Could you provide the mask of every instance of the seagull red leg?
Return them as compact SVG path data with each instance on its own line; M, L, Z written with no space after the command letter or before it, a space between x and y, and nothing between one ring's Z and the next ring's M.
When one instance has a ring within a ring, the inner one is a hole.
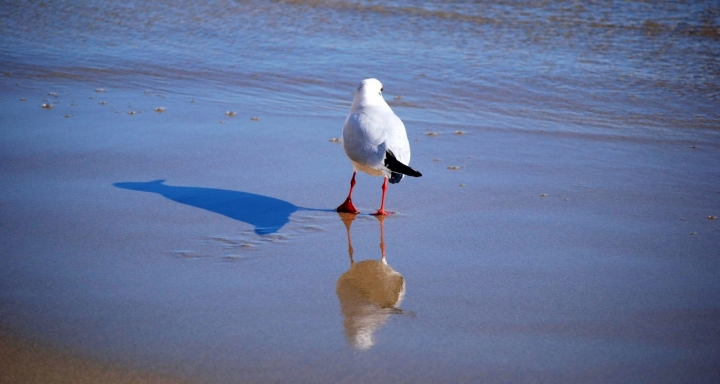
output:
M360 212L355 208L352 202L351 198L354 187L356 183L355 179L356 171L353 174L350 185L351 185L350 190L348 196L344 202L339 206L336 209L337 212L349 213L356 214Z
M374 215L387 215L391 214L391 213L384 210L385 198L387 187L388 182L388 178L384 176L384 181L382 187L382 197L380 209L376 212L375 211Z

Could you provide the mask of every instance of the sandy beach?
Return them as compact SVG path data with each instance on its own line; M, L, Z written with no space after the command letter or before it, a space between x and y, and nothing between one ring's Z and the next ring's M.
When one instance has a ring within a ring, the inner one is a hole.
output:
M0 379L4 383L149 383L181 383L182 381L131 369L127 367L96 361L91 356L81 356L80 354L10 335L4 332L0 336L0 359L3 368L0 374Z
M655 28L627 7L617 27L597 27L591 12L572 11L574 34L550 32L538 41L526 38L540 26L500 19L502 4L493 2L487 10L415 8L401 4L379 10L366 3L202 2L138 13L112 2L96 8L51 1L33 17L24 7L4 7L3 20L19 28L35 16L41 31L65 30L53 45L3 26L0 98L0 382L345 382L717 382L720 378L720 219L720 131L714 75L692 62L718 63L704 57L707 47L718 49L717 38L697 23L678 28L671 16L654 15ZM381 221L370 215L380 204L382 179L359 173L353 199L362 213L348 218L333 210L346 196L352 169L337 140L358 81L374 75L384 82L387 100L406 126L413 151L411 165L424 175L389 187L386 208L395 213ZM378 62L362 64L348 43L381 49ZM364 37L340 25L355 25L373 15L381 31ZM636 47L664 44L673 56L630 56ZM703 78L683 75L677 52L700 46L687 67ZM586 36L622 46L604 50L577 48ZM530 9L540 19L565 12ZM52 13L66 12L68 20L52 18ZM84 23L105 26L86 32ZM582 28L608 28L597 35Z
M92 87L75 104L73 117L65 118L64 102L48 112L39 106L42 96L3 99L4 117L22 123L22 132L3 137L3 321L6 327L145 370L172 372L184 379L227 381L400 381L533 379L581 381L708 379L717 373L717 257L720 229L716 220L718 168L718 147L712 140L687 142L650 141L538 132L513 132L476 128L457 135L457 127L432 125L436 136L423 133L431 127L409 120L415 166L424 172L423 178L404 181L389 190L387 206L396 213L384 222L388 264L403 276L408 290L400 308L414 315L391 314L374 330L371 350L359 352L347 339L335 285L350 266L345 225L334 209L346 192L350 170L339 145L330 141L337 132L340 119L231 118L186 100L163 100L166 112L153 112L157 100L141 95L106 96L132 103L142 114L115 113L110 105L98 105ZM380 260L380 226L373 216L358 215L351 228L355 260ZM360 210L371 213L379 202L381 179L360 175L355 200ZM241 215L252 207L261 209L252 215Z

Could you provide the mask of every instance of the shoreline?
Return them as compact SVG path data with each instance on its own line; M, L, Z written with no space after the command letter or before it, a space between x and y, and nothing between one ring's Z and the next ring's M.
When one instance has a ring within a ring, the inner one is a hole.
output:
M351 228L355 261L381 258L380 241L384 240L388 264L405 279L406 289L399 310L414 316L397 316L389 310L374 318L371 347L361 351L347 342L343 304L335 291L338 281L351 267L347 229L333 209L345 198L352 168L337 142L345 113L273 114L270 106L295 101L278 98L251 110L255 97L245 94L192 101L188 93L156 93L56 78L30 79L2 96L0 110L10 123L0 134L0 248L0 309L6 329L23 331L27 339L7 330L1 337L3 360L15 368L7 379L47 381L66 376L80 382L174 382L188 377L220 382L257 381L339 382L386 381L410 382L530 380L539 377L548 381L656 380L666 377L713 379L720 353L717 331L720 263L714 253L720 246L720 221L706 218L720 215L720 145L715 131L687 130L665 135L666 128L631 127L617 136L590 123L579 132L561 122L543 121L530 130L508 115L507 128L481 119L489 111L469 111L451 124L435 125L429 109L396 107L395 112L406 122L413 152L412 166L424 175L389 187L386 208L397 213L384 220L384 239L375 217L360 215ZM381 179L359 174L353 200L362 212L372 212L379 206ZM270 208L270 215L258 215L255 206ZM50 110L41 108L40 102L58 103Z

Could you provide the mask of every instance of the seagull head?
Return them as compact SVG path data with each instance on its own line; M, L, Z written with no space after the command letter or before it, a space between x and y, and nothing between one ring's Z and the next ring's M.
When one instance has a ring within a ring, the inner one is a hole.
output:
M382 95L383 90L383 86L381 82L374 78L369 78L364 80L359 84L357 92L355 96L354 104L358 103L362 105L386 104L386 103Z

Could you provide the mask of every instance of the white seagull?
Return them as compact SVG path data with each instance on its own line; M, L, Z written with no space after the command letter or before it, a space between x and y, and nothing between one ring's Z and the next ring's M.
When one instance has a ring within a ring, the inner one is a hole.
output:
M358 170L373 176L384 176L381 207L374 215L388 215L384 208L388 180L393 184L400 182L405 175L416 177L421 177L421 173L409 167L411 152L404 124L393 112L382 96L383 87L381 82L373 78L362 80L359 86L343 128L342 139L344 151L352 163L354 170L347 199L335 210L342 212L355 214L359 212L353 204L351 198L353 189L356 183L355 177Z

